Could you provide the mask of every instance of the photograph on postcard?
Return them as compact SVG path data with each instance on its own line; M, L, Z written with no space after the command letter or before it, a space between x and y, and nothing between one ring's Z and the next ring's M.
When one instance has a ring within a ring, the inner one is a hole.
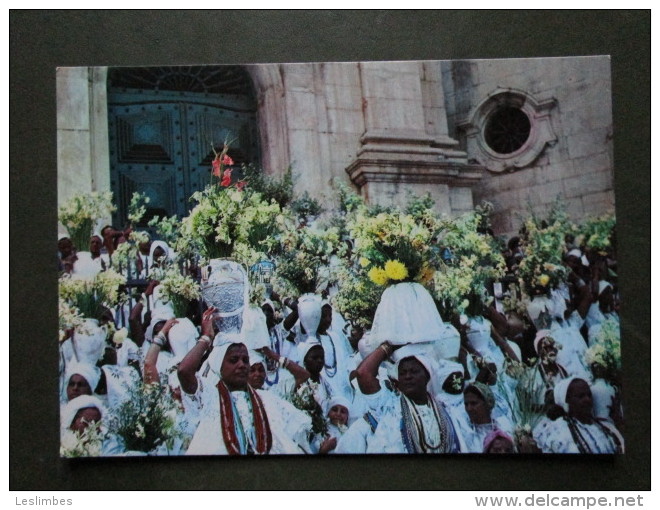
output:
M60 456L66 457L110 456L388 454L615 454L624 452L616 225L614 204L612 94L609 56L527 59L263 64L159 67L63 67L57 69Z

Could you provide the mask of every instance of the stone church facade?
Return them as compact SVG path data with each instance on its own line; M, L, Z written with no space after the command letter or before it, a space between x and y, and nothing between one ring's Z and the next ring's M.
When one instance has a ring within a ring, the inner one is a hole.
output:
M221 135L235 135L244 161L258 163L267 174L280 174L291 165L298 193L307 192L332 208L332 183L338 180L348 183L371 203L404 204L410 193L431 194L440 212L456 216L486 199L494 204L493 228L496 234L511 235L520 227L519 215L527 213L529 207L542 213L560 196L573 219L614 210L610 62L606 56L547 59L276 64L236 66L236 76L225 75L226 88L216 94L208 87L199 92L155 90L155 79L142 90L122 87L115 68L61 68L57 70L58 199L61 203L75 193L110 190L121 195L131 190L148 190L168 213L181 213L182 189L187 193L207 183L209 148L198 132L201 128L217 144ZM172 130L182 123L191 125L183 137ZM180 154L193 154L194 164L181 163ZM184 110L178 95L188 94ZM166 73L173 80L176 70Z

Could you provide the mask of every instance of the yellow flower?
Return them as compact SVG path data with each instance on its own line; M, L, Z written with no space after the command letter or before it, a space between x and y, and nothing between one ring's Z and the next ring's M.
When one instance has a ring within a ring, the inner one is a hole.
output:
M370 263L370 262L367 258L363 257L362 256L359 260L359 262L360 266L364 268L368 266Z
M540 285L544 287L547 286L550 280L550 278L548 275L544 274L543 274L538 277L538 281Z
M397 260L388 260L385 265L384 269L387 277L393 280L401 280L405 279L408 275L408 271L404 264Z
M388 277L386 271L383 269L378 267L374 267L368 271L368 275L372 282L378 285L385 285L388 281Z

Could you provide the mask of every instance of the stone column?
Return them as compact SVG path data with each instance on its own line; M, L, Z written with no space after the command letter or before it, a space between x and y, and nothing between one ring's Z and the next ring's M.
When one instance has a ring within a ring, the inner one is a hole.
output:
M409 193L421 195L430 192L440 213L455 214L472 208L471 186L481 178L481 166L468 164L466 153L458 149L458 142L447 135L447 125L440 71L427 62L368 62L359 64L362 92L362 106L366 129L360 140L361 145L356 158L346 170L365 198L373 203L402 205L407 202Z
M57 95L58 186L58 203L65 201L75 194L96 191L106 191L110 189L107 108L107 68L74 67L76 68L58 68L56 77Z
M110 181L107 114L107 68L70 67L72 68L58 68L56 72L57 122L58 205L63 203L76 194L110 190Z

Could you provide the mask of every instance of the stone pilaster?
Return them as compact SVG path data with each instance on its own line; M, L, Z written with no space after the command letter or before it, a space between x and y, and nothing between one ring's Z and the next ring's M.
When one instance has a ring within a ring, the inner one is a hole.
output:
M447 135L446 114L442 102L443 94L439 71L431 77L433 70L418 62L372 63L360 63L362 94L362 106L366 129L360 140L361 145L355 159L346 169L353 183L360 188L362 195L372 203L404 205L410 193L421 195L429 192L436 202L436 207L441 213L455 214L472 208L470 187L481 178L481 166L468 164L466 153L458 149L458 142ZM461 192L451 192L455 188Z

